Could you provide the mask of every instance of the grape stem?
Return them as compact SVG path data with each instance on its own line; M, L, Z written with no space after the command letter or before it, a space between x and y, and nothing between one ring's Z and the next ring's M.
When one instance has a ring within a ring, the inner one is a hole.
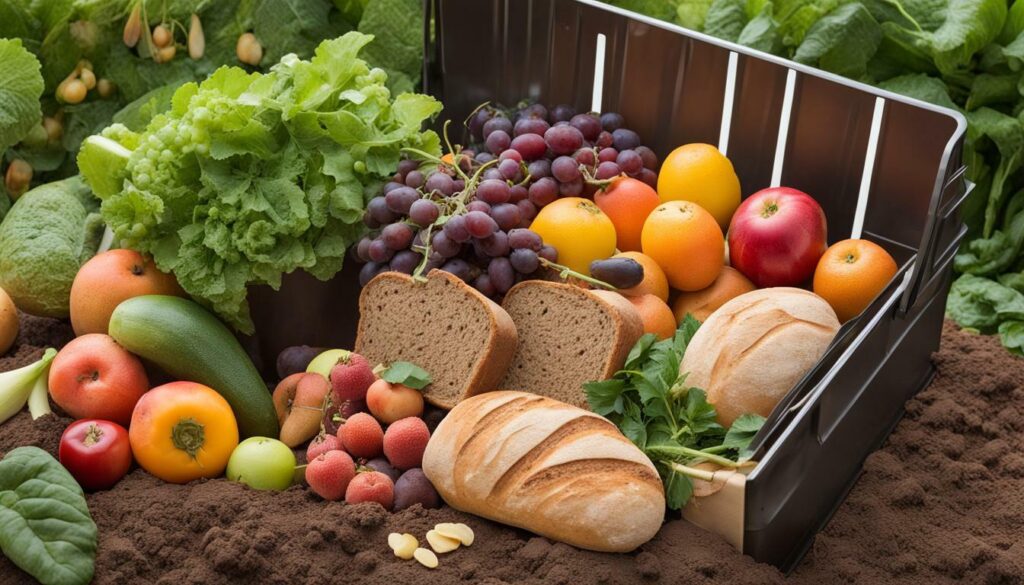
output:
M570 268L548 260L540 256L540 263L544 266L558 271L561 279L566 280L571 277L588 283L598 287L613 291L618 291L617 287L605 282L573 270Z
M598 187L600 190L604 190L612 184L616 180L623 176L621 174L608 179L596 179L589 169L584 165L580 163L579 168L581 173L584 177L584 181L589 185Z

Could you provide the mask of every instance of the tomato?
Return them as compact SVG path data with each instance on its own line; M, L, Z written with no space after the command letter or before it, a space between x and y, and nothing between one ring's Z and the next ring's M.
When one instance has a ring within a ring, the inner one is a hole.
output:
M62 435L59 446L59 461L71 474L85 491L101 490L110 488L126 475L132 463L132 455L127 429L114 422L97 419L83 419L70 424Z
M529 228L541 236L545 244L553 246L558 252L558 263L578 272L589 275L591 261L608 258L615 253L616 241L616 229L611 219L596 205L591 201L575 197L565 197L557 200L542 208L531 224Z
M200 478L210 478L222 475L239 438L237 422L227 401L213 389L193 382L174 382L152 389L141 397L133 412L129 435L132 450L138 463L149 473L167 482L184 483Z

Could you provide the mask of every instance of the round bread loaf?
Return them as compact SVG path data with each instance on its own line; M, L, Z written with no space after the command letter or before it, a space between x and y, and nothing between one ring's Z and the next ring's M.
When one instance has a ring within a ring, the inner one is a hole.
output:
M680 370L688 373L687 384L706 390L708 399L716 408L720 423L727 427L742 414L752 413L767 417L782 398L821 357L840 327L836 314L825 300L811 292L795 288L779 287L758 290L743 294L727 302L709 316L688 345Z

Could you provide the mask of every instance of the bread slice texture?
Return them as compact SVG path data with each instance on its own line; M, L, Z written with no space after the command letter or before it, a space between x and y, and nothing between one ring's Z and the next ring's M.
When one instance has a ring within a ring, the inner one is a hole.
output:
M585 382L609 378L622 367L631 348L644 332L641 317L629 301L617 293L609 291L589 290L570 284L531 280L515 285L506 295L502 305L516 324L520 341L516 354L500 387L505 390L518 390L546 396L583 408L588 406L583 387Z
M438 425L425 450L422 470L446 502L452 507L586 549L610 552L629 552L651 539L661 527L665 512L664 487L651 461L607 419L585 410L552 399L523 392L499 391L479 395L461 403Z
M373 363L410 362L426 370L432 376L432 383L423 389L425 401L441 408L451 409L467 397L497 389L509 366L517 345L517 331L512 319L501 307L450 273L433 269L422 283L403 273L385 272L372 279L362 290L359 302L360 317L354 349Z

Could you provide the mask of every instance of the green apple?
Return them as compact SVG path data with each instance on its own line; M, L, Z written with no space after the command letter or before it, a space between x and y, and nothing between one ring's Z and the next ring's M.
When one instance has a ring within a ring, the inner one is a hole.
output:
M306 368L306 372L313 373L318 373L329 379L331 371L340 360L345 359L350 355L350 351L342 349L331 349L320 354L313 359Z
M288 446L278 440L264 437L252 437L240 443L233 452L228 462L226 474L229 480L243 483L255 489L283 491L292 485L297 461L293 452Z

